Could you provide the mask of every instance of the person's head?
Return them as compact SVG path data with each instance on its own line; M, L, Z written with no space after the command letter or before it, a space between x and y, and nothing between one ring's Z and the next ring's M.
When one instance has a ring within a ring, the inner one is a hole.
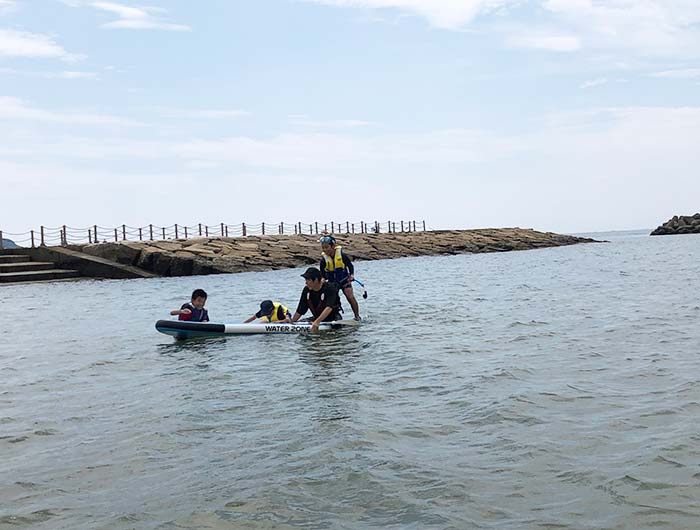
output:
M322 247L323 252L329 255L334 253L336 245L336 241L334 237L330 235L327 235L320 238L320 242Z
M321 273L319 269L315 267L309 267L301 276L305 278L306 282L306 286L311 290L316 291L320 289L322 284L322 277Z
M191 302L194 307L198 309L202 309L206 302L208 294L202 289L195 289L192 294L191 298Z
M274 310L274 305L272 301L270 300L265 300L261 302L260 307L260 312L262 316L271 316Z

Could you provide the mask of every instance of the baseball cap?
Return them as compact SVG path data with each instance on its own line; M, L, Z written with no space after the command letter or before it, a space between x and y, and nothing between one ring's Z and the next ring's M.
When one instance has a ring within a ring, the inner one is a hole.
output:
M266 315L268 316L272 314L274 310L274 305L272 301L270 300L266 300L260 303L260 311L262 315Z
M319 269L315 267L309 267L301 276L305 278L305 279L309 279L313 280L320 279L322 278L321 273Z

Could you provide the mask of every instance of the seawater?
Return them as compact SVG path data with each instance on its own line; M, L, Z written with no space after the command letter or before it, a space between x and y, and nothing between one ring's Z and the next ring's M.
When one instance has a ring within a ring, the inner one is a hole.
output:
M365 320L359 329L313 336L270 335L176 342L154 330L154 322L185 302L194 288L207 289L212 320L240 321L256 311L262 298L278 299L295 308L303 282L300 269L230 275L119 281L86 281L0 286L4 312L0 336L0 528L5 529L418 529L690 529L700 527L700 299L700 235L649 237L644 233L606 234L607 243L508 253L413 258L357 263L357 276L367 283L368 300L359 299Z

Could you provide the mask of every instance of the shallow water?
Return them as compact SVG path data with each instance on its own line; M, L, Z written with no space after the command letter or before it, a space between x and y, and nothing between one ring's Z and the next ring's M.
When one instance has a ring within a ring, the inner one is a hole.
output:
M365 320L360 329L315 336L256 336L176 342L155 332L152 324L185 301L195 287L207 289L212 320L239 321L254 313L261 298L278 298L294 308L303 283L299 270L146 280L61 282L39 285L0 286L7 314L0 328L0 529L348 529L371 528L420 529L690 529L700 522L700 451L699 288L700 235L652 237L633 233L605 235L609 243L510 253L417 258L358 263L358 277L366 282L370 298L360 301Z

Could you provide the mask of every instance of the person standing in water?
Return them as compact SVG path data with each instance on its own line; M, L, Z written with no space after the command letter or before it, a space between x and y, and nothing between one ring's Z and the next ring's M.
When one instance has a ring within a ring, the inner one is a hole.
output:
M353 311L355 320L360 321L359 306L353 292L352 283L354 279L354 266L350 257L344 253L341 246L338 246L334 237L330 235L324 235L320 240L322 247L322 257L320 261L320 271L323 277L326 281L336 283L347 299Z
M311 330L318 331L320 322L329 322L341 319L342 308L338 294L338 286L334 283L324 282L320 270L314 267L309 267L301 276L305 278L306 285L302 291L298 306L295 313L292 317L291 322L297 322L309 309L313 316Z

